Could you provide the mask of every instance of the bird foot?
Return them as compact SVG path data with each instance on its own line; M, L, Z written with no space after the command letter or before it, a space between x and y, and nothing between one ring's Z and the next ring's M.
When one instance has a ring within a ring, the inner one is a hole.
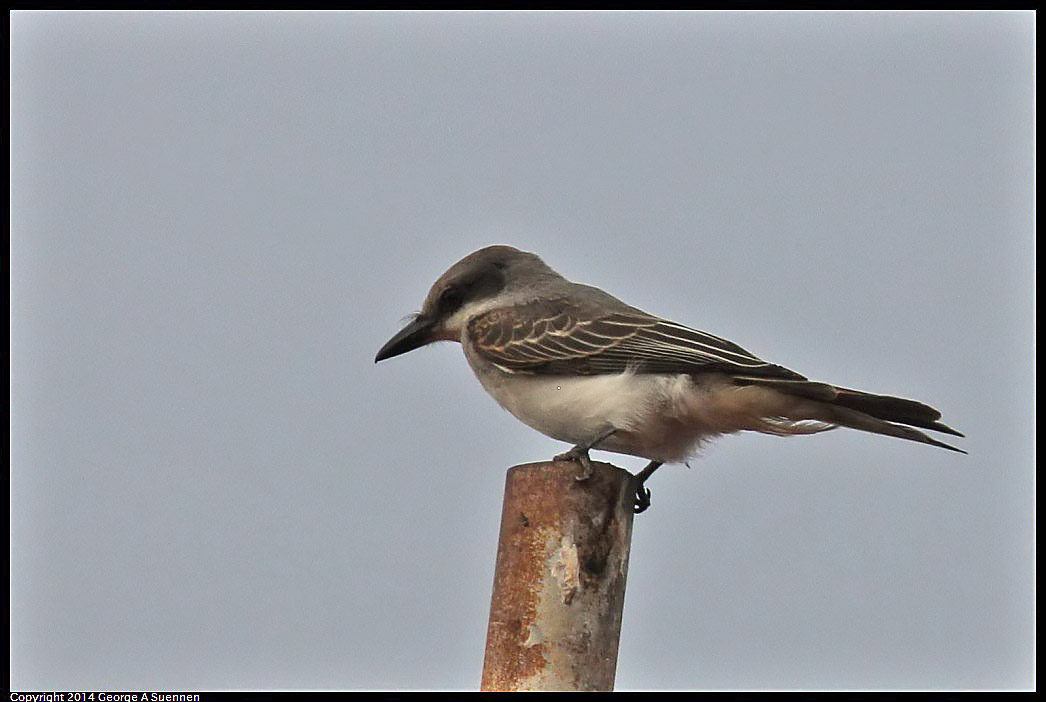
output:
M637 514L644 512L651 504L651 491L644 487L645 482L663 463L659 461L652 460L645 468L634 476L636 487L633 508L634 513Z
M552 461L561 462L571 461L579 463L580 471L574 478L578 481L583 481L588 479L592 474L593 470L588 453L588 449L580 446L576 446L568 451L554 457Z
M591 441L586 443L576 445L568 451L558 455L553 458L554 461L574 461L578 463L581 469L579 473L575 476L576 480L581 481L587 480L593 474L593 468L589 456L589 450L615 433L616 429L610 428Z

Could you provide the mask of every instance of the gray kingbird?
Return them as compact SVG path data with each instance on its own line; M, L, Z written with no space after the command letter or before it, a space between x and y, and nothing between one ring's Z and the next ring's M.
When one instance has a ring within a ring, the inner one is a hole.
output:
M939 421L940 412L920 402L858 391L814 381L782 366L767 363L730 341L655 316L628 305L600 289L566 280L535 255L507 246L490 246L472 253L453 265L432 286L418 314L377 352L375 363L439 340L459 341L475 376L500 405L531 428L574 446L555 460L575 460L581 465L580 480L590 475L589 448L643 457L651 462L636 475L636 512L647 509L650 493L642 484L661 464L686 461L707 439L744 430L780 435L812 434L841 426L910 440L965 453L913 427L964 436Z

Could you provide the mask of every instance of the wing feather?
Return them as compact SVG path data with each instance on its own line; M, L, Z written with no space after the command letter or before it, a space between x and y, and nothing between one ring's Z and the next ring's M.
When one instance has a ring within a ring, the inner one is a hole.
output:
M491 310L470 321L468 331L476 352L508 371L551 374L613 374L630 370L643 373L688 373L718 370L772 378L805 379L800 374L764 361L728 340L639 312L604 313L562 299L536 301L525 305Z

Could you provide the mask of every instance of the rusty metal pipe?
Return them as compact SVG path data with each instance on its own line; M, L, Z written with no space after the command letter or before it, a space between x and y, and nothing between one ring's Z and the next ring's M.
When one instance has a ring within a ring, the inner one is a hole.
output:
M593 473L587 480L577 481L579 465L569 462L545 462L514 466L507 475L481 687L485 691L608 691L613 690L631 537L635 486L629 472L607 463L592 462Z

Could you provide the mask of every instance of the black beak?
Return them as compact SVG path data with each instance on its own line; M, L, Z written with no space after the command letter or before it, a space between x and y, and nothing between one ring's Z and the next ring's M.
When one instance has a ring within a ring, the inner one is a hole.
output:
M413 350L433 341L433 333L435 325L433 320L419 316L388 340L375 356L375 363Z

